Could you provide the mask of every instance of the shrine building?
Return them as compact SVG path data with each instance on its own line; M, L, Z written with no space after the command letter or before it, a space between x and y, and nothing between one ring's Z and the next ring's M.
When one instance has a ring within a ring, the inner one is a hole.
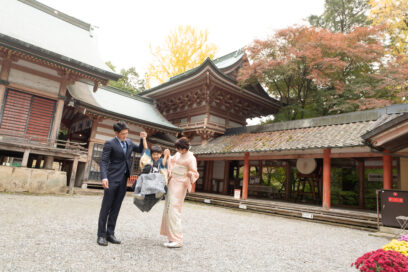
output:
M180 133L181 129L170 123L158 112L152 99L138 96L132 96L125 92L106 86L109 80L117 81L121 76L110 71L98 54L93 26L34 0L3 0L2 5L2 15L0 19L0 165L0 191L27 192L65 192L67 185L72 193L74 185L80 186L84 183L100 182L99 173L99 165L101 152L104 141L113 136L113 123L124 119L130 126L129 137L138 143L140 130L148 132L151 143L157 143L168 147L173 146L176 134ZM134 165L138 165L138 157L134 154ZM132 174L138 170L135 166Z
M140 130L148 133L149 143L172 148L177 138L183 135L191 140L192 150L197 158L200 177L187 199L287 215L303 216L306 211L321 215L330 209L332 214L325 214L326 220L333 222L341 220L357 226L363 217L371 227L376 224L371 213L360 213L356 210L375 210L378 191L384 189L408 190L408 103L376 109L315 118L251 126L245 125L248 118L267 116L278 112L282 104L267 94L260 84L243 87L237 83L237 73L246 60L244 51L239 50L213 60L207 59L197 67L171 78L167 82L134 96L107 85L110 80L117 81L121 76L109 70L97 53L96 40L93 26L34 0L3 0L0 27L0 191L23 192L72 192L74 186L100 185L100 158L104 142L113 136L112 125L121 119L130 125L129 138L138 143ZM132 177L138 174L138 154L132 154ZM354 208L352 213L332 208Z

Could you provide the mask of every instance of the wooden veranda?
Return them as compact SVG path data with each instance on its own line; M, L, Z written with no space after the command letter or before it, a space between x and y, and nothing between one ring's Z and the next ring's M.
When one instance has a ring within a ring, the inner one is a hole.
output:
M207 204L209 204L231 208L276 215L288 217L293 217L307 220L339 225L343 225L370 230L376 230L381 220L381 216L377 217L377 213L373 211L361 210L356 209L332 208L329 210L317 205L292 203L284 201L274 200L265 200L252 198L242 199L236 199L231 196L207 193L191 193L186 196L186 200Z

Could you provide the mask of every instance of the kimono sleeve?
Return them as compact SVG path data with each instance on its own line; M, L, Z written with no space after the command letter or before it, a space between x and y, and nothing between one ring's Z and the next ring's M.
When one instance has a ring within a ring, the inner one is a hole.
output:
M191 158L189 164L189 168L188 175L190 178L190 180L191 184L195 182L199 178L199 174L197 170L197 161L194 155L191 155Z

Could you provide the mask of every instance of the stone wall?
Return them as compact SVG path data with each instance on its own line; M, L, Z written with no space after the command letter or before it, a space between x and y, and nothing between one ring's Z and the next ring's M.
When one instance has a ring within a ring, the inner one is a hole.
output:
M0 166L0 192L6 191L7 192L19 192L42 193L66 193L67 187L67 177L66 172L57 171L53 170L37 169L21 167Z

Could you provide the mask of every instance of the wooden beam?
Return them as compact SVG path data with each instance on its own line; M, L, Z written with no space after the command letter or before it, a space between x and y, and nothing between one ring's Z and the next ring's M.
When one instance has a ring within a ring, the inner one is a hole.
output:
M255 155L251 154L251 160L284 160L304 158L323 158L323 153L312 153L310 154L297 154L275 155ZM383 155L379 154L381 153L363 152L360 153L357 152L353 153L331 153L330 157L333 158L379 158ZM208 155L197 155L197 160L205 161L208 160L214 161L219 160L242 160L242 155L228 155L220 157L215 157L213 154L211 157Z
M249 154L247 151L244 156L244 165L243 180L242 193L242 197L244 200L248 198L248 189L250 165L249 164Z
M328 210L330 209L331 201L331 182L330 178L331 170L331 166L330 149L325 149L324 151L323 166L323 201L322 205L324 209Z
M57 76L56 76L46 73L24 66L13 63L12 65L11 63L11 68L27 73L35 75L41 77L49 79L55 81L60 82L61 80L61 78Z
M54 100L58 99L58 95L56 94L43 91L30 87L32 86L27 86L19 84L14 82L10 82L8 86L8 88L13 89L20 91L25 92L32 94L33 94Z
M69 77L69 73L67 72L62 78L60 85L58 99L55 113L53 123L53 127L51 133L51 139L57 139L60 127L62 116L65 98L68 79Z

